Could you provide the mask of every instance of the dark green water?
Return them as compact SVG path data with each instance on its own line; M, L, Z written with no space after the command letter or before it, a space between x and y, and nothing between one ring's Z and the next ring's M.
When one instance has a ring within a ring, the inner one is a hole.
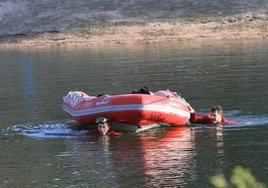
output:
M234 166L241 165L250 169L257 178L267 184L268 166L268 140L268 88L267 84L268 78L268 42L246 42L204 43L195 44L179 43L157 43L150 45L132 47L122 46L109 46L105 49L93 49L73 50L53 49L44 52L31 50L17 51L0 51L0 179L0 187L163 187L167 186L190 187L210 187L209 177L218 173L229 175ZM217 131L197 128L192 131L188 128L179 129L163 127L136 134L125 134L120 137L109 137L101 138L86 131L76 131L69 128L73 124L61 109L62 96L71 90L81 90L94 95L101 93L117 94L122 93L127 93L146 85L153 91L160 89L168 89L181 92L184 97L200 113L207 112L212 105L221 104L228 119L238 121L237 127Z

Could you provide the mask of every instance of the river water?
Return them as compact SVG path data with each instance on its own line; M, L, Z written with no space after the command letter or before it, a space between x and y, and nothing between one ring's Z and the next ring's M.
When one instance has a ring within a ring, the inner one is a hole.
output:
M240 165L251 170L258 180L267 183L268 167L268 83L268 45L267 41L235 42L189 43L180 42L168 43L158 43L132 46L122 45L90 49L66 49L56 48L40 51L31 49L15 50L4 50L0 51L0 180L0 187L163 187L167 186L188 187L210 187L209 178L215 174L222 173L228 177L235 166ZM138 133L126 133L118 137L100 137L85 130L74 130L75 125L61 110L62 97L69 91L80 90L93 95L104 93L113 94L128 93L146 85L153 91L160 89L168 89L182 93L183 97L201 114L207 112L211 106L218 104L223 106L227 119L238 121L238 125L234 127L213 129L199 125L192 128L179 128L161 127Z

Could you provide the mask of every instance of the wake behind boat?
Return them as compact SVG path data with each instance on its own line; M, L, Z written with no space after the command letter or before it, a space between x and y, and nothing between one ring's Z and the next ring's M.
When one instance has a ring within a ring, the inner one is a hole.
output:
M144 128L148 128L154 125L163 124L173 126L185 126L189 124L190 113L187 106L187 102L176 93L168 90L164 91L161 90L151 94L135 94L109 95L104 95L100 97L90 96L83 92L79 91L72 91L63 97L63 110L73 119L79 124L86 125L90 127L97 126L95 122L98 117L107 117L112 126L117 125L116 129L126 131L130 129Z

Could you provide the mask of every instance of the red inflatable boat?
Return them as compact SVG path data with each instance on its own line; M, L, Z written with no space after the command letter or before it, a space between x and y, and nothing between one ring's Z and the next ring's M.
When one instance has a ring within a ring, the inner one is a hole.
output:
M125 94L108 96L110 95L104 95L100 97L90 96L83 92L79 91L72 91L63 97L63 110L73 119L78 123L81 124L95 125L96 118L103 117L108 118L110 123L111 123L142 127L148 127L157 124L164 124L172 126L185 126L189 123L190 113L188 107L187 102L176 93L168 90L166 91L160 91L150 94Z

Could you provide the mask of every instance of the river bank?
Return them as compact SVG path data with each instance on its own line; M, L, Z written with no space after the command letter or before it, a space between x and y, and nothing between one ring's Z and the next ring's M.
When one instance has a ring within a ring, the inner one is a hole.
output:
M146 23L132 24L121 25L112 24L90 27L91 28L76 29L66 32L51 32L32 35L23 35L2 37L0 40L0 49L21 48L37 48L64 47L68 48L79 47L100 47L109 44L113 44L117 45L124 44L139 44L163 41L206 41L215 40L219 41L226 40L267 40L268 36L268 18L267 14L248 14L229 17L203 18L175 19L168 21L155 21Z

